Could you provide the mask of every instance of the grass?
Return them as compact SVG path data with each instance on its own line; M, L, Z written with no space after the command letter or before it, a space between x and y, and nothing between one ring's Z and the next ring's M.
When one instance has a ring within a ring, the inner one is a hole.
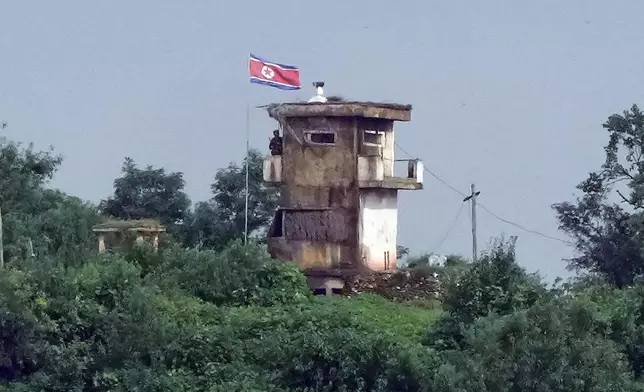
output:
M426 301L413 304L397 303L373 294L363 294L359 296L349 298L336 296L331 297L317 296L298 304L263 307L254 306L242 307L218 307L221 318L218 322L231 327L244 335L246 331L255 331L251 335L260 331L291 331L317 329L355 328L383 335L393 336L398 341L404 341L410 344L419 344L428 327L437 320L442 311L434 302Z
M380 331L402 337L418 342L428 327L437 320L442 311L437 303L433 301L417 301L406 303L399 303L391 301L377 295L363 294L352 298L332 297L316 297L313 301L321 306L330 308L334 313L351 315L357 323L370 325Z

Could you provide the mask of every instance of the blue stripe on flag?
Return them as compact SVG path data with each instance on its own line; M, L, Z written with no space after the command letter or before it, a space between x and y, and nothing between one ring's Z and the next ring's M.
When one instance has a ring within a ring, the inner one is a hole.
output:
M297 86L296 86L279 83L264 80L253 77L250 78L250 83L260 84L269 86L277 88L283 90L298 90L301 88Z

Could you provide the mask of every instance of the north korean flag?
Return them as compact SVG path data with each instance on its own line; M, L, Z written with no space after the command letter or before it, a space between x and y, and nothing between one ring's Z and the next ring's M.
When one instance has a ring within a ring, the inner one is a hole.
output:
M299 68L295 66L281 64L265 60L251 54L249 60L250 83L267 85L284 90L296 90L301 88L299 73Z

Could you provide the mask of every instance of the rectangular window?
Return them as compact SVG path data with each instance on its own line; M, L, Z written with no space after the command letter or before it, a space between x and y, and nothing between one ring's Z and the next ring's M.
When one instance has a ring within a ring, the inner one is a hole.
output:
M363 133L363 142L365 145L372 146L383 146L384 136L384 132L380 131L370 130L364 130Z
M305 131L305 137L308 142L312 144L323 145L335 145L335 136L336 136L334 132L314 131Z

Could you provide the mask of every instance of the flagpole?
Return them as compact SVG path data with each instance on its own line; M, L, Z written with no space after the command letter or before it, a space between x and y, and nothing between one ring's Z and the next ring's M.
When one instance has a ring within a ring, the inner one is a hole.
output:
M248 229L248 215L249 193L249 145L250 123L250 104L247 103L246 110L246 148L245 171L245 212L244 235L244 244L247 245Z

